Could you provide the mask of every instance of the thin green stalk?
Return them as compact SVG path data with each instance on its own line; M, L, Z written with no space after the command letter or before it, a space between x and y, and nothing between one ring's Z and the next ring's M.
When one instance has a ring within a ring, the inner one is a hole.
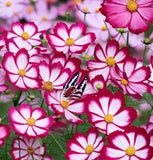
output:
M61 145L60 144L55 137L52 132L50 134L51 136L59 147L62 151L65 155L65 152Z
M129 31L127 31L127 38L126 45L129 49Z
M85 25L86 14L88 13L84 12L84 17L83 22Z
M143 65L145 65L145 54L147 49L147 45L146 44L143 52Z
M18 140L19 148L19 160L21 160L21 159L20 156L21 157L20 144L19 136L18 135Z
M22 95L22 91L18 91L17 97L14 98L13 101L14 106L17 107L21 96Z
M107 25L105 21L104 22L104 23L107 29L109 37L109 40L112 40L112 38L109 30Z
M7 156L7 138L5 141L5 159L7 160L8 159Z

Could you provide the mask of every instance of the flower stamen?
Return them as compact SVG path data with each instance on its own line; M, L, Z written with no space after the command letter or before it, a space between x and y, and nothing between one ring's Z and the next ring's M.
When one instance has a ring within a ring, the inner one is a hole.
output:
M35 123L35 119L33 118L28 118L27 123L29 124L27 125L33 126Z
M29 155L30 154L34 153L34 149L32 147L28 147L27 152L28 150Z
M109 123L113 122L113 116L110 114L107 115L106 114L104 118L107 123Z
M87 145L86 149L86 153L89 154L91 154L94 148L92 145Z
M18 72L18 74L22 77L24 77L26 73L27 72L23 69L20 69Z
M29 34L25 32L23 32L22 35L21 35L24 40L27 40L29 38Z
M109 66L113 66L116 62L113 57L109 57L107 58L106 59L106 64Z
M74 44L74 39L72 38L67 38L65 44L69 46L70 46Z
M131 12L135 12L137 10L138 6L136 2L134 1L136 0L129 0L127 4L127 9Z
M129 156L131 156L135 154L135 152L136 152L134 147L130 147L130 145L126 150L126 154Z
M51 92L52 90L53 92L53 86L52 82L48 81L44 83L43 86L44 89Z
M62 99L61 104L64 109L67 109L69 105L69 101L67 100L63 100Z
M127 80L123 78L121 81L121 82L123 85L127 85L128 83L128 81Z

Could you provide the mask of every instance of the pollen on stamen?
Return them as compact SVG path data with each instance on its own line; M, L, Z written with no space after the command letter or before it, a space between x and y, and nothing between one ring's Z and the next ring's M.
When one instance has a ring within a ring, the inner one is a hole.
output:
M44 21L48 20L47 19L47 16L43 16L42 19Z
M24 40L27 40L29 38L29 34L25 32L23 32L22 35L21 35Z
M63 100L62 99L61 104L64 109L67 109L69 105L69 101L67 100Z
M89 154L91 154L93 151L94 147L91 145L87 145L86 149L86 153Z
M69 46L70 46L74 44L74 39L72 38L67 38L65 44Z
M51 92L52 90L53 92L53 86L52 82L48 81L44 83L43 86L44 89Z
M26 72L24 69L20 69L18 72L18 73L21 77L25 76Z
M134 147L129 146L126 150L126 154L129 156L133 156L135 153L136 152Z
M35 123L35 119L33 118L28 118L27 123L29 124L27 125L33 126Z
M110 114L109 114L104 117L104 118L107 123L109 123L113 122L113 116Z
M27 11L29 13L33 12L34 11L34 7L32 6L28 6Z
M128 80L127 80L123 78L121 81L121 82L123 85L127 85L128 84Z
M113 57L108 57L106 60L106 64L109 66L113 66L116 62Z
M84 12L88 12L88 8L84 7L83 10Z
M6 5L7 7L11 6L12 2L11 4L11 1L8 1L7 3L6 1Z
M28 147L27 150L29 154L35 153L34 152L34 151L33 147Z
M131 12L135 12L137 10L138 6L136 2L134 1L136 0L129 0L127 4L127 9Z
M105 31L106 29L107 31L107 26L102 26L101 30Z

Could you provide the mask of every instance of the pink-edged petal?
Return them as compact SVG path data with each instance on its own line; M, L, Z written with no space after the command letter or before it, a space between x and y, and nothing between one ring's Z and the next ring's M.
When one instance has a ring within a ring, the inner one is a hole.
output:
M95 147L94 144L97 139L98 133L96 129L90 128L89 128L87 136L87 143Z
M107 67L107 64L104 62L99 62L91 60L90 61L89 60L87 64L89 69L92 70L97 69L101 69Z
M9 116L10 121L12 121L18 123L20 123L23 124L21 123L26 124L27 123L26 119L19 113L15 107L11 107L9 110L8 114Z
M136 67L136 59L135 59L131 57L129 58L128 59L125 63L123 67L125 72L126 72L127 77L131 77L130 76L135 69Z
M32 129L34 131L31 132L32 134L27 136L32 137L36 138L39 137L44 137L48 135L50 131L48 128L43 128L35 126L33 126ZM34 134L35 132L36 134L35 136Z
M58 46L65 46L65 41L58 37L52 34L50 34L46 36L47 39L49 44L52 46L55 46L53 45Z
M16 55L16 62L18 69L25 69L27 66L29 60L29 56L26 50L24 49L20 49Z
M106 57L113 57L114 58L117 53L119 49L119 44L116 40L112 40L108 42L106 48Z
M81 147L82 145L82 148L86 148L87 144L88 145L85 135L83 133L79 133L77 132L75 133L73 138L80 144ZM68 145L69 150L71 150L71 147L69 146L69 142ZM71 142L71 141L70 140L70 142Z
M13 158L16 159L23 158L27 159L29 154L28 153L26 150L20 150L21 154L20 152L21 156L20 158L19 155L19 149L12 149L11 152Z
M133 12L131 19L131 21L129 25L129 29L132 33L139 34L139 33L147 31L149 28L150 27L149 24L146 23L145 20L142 19L141 15L137 12Z
M40 84L38 80L32 79L27 77L23 77L23 80L25 84L27 87L25 88L36 89L40 88Z
M41 63L40 61L39 68L40 75L41 77L44 82L49 81L50 75L50 69L48 64L44 61L42 61Z
M77 144L74 140L73 142L68 144L71 151L77 152L80 153L86 153L84 147L83 149L78 142Z
M13 23L12 26L12 31L18 35L21 35L23 32L23 28L21 23L19 22L15 22L17 23ZM8 34L8 37L6 38L11 38Z
M137 116L136 110L135 112L135 109L128 107L127 107L123 110L125 111L122 111L112 118L115 118L113 119L113 123L121 127L125 127L129 125L133 122L134 118L135 120Z
M54 119L51 117L47 117L39 120L36 120L35 125L36 126L40 128L47 128L51 127L52 123L53 125Z
M26 125L22 124L12 123L10 122L11 125L13 129L16 133L20 135L24 135L25 134L28 127L28 125L24 124Z
M51 106L56 113L60 114L64 114L64 110L62 106L60 105L62 104L52 104Z
M73 153L69 152L65 154L65 156L67 159L68 160L74 160L78 159L83 160L87 158L88 156L89 155L84 153L84 154L77 153L79 154L75 153Z
M135 155L139 158L147 159L149 156L149 148L144 148L144 149L136 151Z
M29 23L25 23L23 27L24 28L24 32L28 33L29 35L30 36L31 36L37 32L37 30L38 30L36 25L32 22L27 22Z
M122 131L124 130L120 128L120 127L113 123L108 123L106 129L106 134L108 135L112 133L114 133L112 132L119 130L117 131Z
M79 45L81 46L77 45L74 45L70 46L70 51L71 53L80 52L81 50L81 53L84 48L84 46Z
M31 116L33 118L36 120L39 119L44 118L47 114L45 110L41 108L35 108L32 113Z
M109 105L109 112L108 110L109 114L114 115L125 105L124 96L121 92L116 92L110 100Z
M69 37L68 32L68 28L66 24L62 22L58 22L60 23L57 23L54 29L54 33L63 39L64 41Z
M75 124L80 123L84 123L84 121L76 116L72 114L72 113L67 110L64 110L64 114L66 119L69 121L70 121Z
M114 58L116 62L120 62L124 60L125 60L126 56L127 58L129 54L129 48L125 47L119 50Z
M2 140L6 138L10 135L11 131L10 127L7 125L1 125L0 128L0 140Z
M150 69L146 67L143 67L139 68L133 72L131 76L129 77L129 81L138 82L144 81L149 78L150 73Z
M28 120L27 119L31 117L32 113L32 107L30 105L26 104L21 104L19 107L19 112L24 118L24 119Z
M9 82L13 84L17 82L17 80L21 77L19 75L15 74L7 74L7 77L8 81L11 81Z
M39 71L37 66L35 65L29 66L31 65L27 66L28 69L26 71L26 77L37 79L39 76Z
M104 62L106 62L106 56L104 52L102 46L101 48L100 44L97 44L95 48L95 50L94 55L97 60Z
M79 38L78 37L84 33L86 28L85 24L81 22L77 22L79 23L73 24L71 26L69 32L69 36L75 40Z
M75 45L83 45L92 43L95 39L95 37L94 33L88 33L86 34L81 38L75 41Z
M18 69L15 62L15 58L13 54L14 53L8 52L6 53L5 54L2 61L2 65L4 69L8 72L14 73L18 74Z
M84 110L85 112L84 102L82 101L76 101L75 103L71 103L68 107L68 110L73 113L79 114L83 114Z

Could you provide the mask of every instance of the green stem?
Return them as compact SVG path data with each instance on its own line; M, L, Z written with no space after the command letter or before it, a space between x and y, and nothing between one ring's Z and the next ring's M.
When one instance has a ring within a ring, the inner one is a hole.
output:
M21 160L21 157L20 159L21 155L20 146L20 140L18 135L18 139L19 149L19 160Z
M84 17L83 22L85 25L86 14L88 13L84 12Z
M7 160L7 138L5 141L5 156L6 160Z
M18 91L17 97L13 99L13 103L15 107L18 106L19 101L22 94L22 91Z
M50 134L51 136L59 147L62 151L65 155L65 152L61 145L60 144L55 137L52 132Z
M145 65L145 54L147 49L147 45L146 44L143 52L143 65Z
M105 21L104 22L104 23L108 31L109 39L110 40L112 40L112 38L109 30L107 25Z
M127 31L127 38L126 45L129 49L129 31Z

